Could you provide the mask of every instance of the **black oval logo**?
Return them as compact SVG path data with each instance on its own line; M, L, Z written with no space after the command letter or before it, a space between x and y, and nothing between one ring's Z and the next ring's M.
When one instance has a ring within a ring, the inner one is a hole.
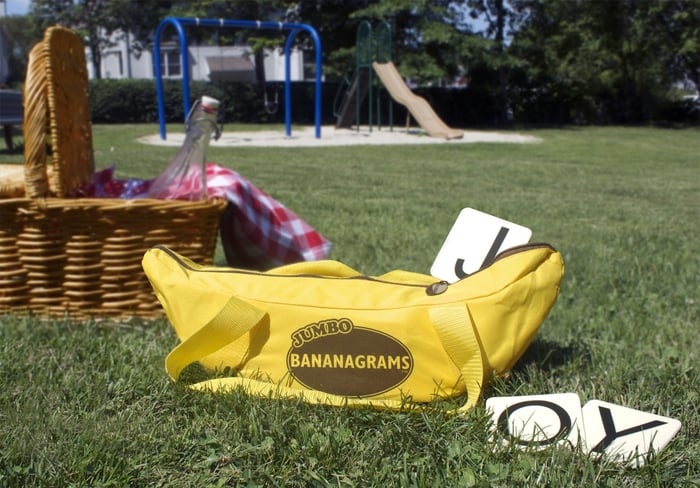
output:
M297 381L307 388L338 395L354 397L366 397L375 396L397 387L409 377L413 368L413 359L409 350L398 340L384 333L372 329L356 326L348 319L330 319L309 325L292 333L292 345L287 356L287 367Z

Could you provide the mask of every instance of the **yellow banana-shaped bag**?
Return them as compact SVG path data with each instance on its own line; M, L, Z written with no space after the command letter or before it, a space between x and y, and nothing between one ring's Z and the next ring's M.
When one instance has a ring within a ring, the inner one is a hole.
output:
M509 371L527 348L557 298L564 268L560 254L547 244L532 244L504 251L489 266L451 285L426 275L398 270L376 277L365 276L337 261L302 262L262 272L229 268L201 266L160 245L149 250L144 256L142 266L181 342L166 358L166 371L175 381L186 366L197 361L212 371L230 367L236 377L217 378L196 384L193 388L217 390L238 387L255 396L300 397L309 402L337 405L370 405L383 408L401 408L408 401L420 403L467 394L464 410L475 404L487 380Z

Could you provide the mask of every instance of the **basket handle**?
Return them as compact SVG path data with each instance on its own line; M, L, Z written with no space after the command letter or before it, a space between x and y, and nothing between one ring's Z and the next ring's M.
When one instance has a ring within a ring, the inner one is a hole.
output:
M91 120L88 96L88 77L84 45L80 37L72 30L59 26L46 29L43 40L33 47L29 57L24 91L25 185L26 195L31 198L42 197L50 194L61 198L90 180L94 172ZM47 167L46 143L49 133L51 146L50 168Z
M28 59L27 73L24 86L24 120L23 124L24 146L24 159L25 193L27 197L34 198L46 196L49 192L46 162L46 139L47 117L48 112L46 90L46 57L43 42L39 42L31 49Z

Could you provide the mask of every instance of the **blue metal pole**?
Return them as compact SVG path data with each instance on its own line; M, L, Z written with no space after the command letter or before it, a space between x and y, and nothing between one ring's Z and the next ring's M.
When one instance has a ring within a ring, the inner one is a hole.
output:
M285 133L287 137L291 137L291 111L292 107L291 100L291 78L290 53L293 40L298 30L293 30L287 37L285 45L285 82L284 86L285 96Z
M183 96L184 102L183 104L185 119L190 109L189 70L189 64L188 47L185 33L180 21L181 19L171 17L163 20L159 25L156 31L154 46L154 68L156 76L156 84L160 133L161 139L166 139L165 117L163 87L162 75L160 67L161 61L161 57L160 42L163 31L167 25L173 25L177 31L180 45L181 55L182 80L183 88Z
M321 138L322 108L322 46L316 30L310 27L308 32L313 38L315 46L315 71L316 69L315 78L315 136L317 139Z
M165 24L160 23L156 31L154 43L154 50L153 54L154 60L154 73L156 80L156 85L157 105L159 121L159 130L161 139L166 139L166 132L164 120L165 120L164 107L163 93L162 74L160 68L161 61L160 44L160 35Z
M321 115L322 103L322 50L320 38L313 27L303 24L298 24L300 28L294 29L287 39L285 49L285 53L287 53L288 46L291 46L293 39L302 29L311 36L315 47L315 98L314 100L315 138L321 138L321 127L322 119ZM285 93L289 100L289 112L291 112L291 89L287 93L287 87L290 83L290 78L289 61L287 56L286 62L285 89Z

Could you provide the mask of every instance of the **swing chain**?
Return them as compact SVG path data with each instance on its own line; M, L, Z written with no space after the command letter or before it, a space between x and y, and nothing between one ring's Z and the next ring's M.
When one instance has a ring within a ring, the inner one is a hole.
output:
M274 92L274 101L270 102L268 99L268 92L266 86L263 87L264 93L264 103L265 109L268 114L273 115L277 113L279 106L279 87L276 88Z

